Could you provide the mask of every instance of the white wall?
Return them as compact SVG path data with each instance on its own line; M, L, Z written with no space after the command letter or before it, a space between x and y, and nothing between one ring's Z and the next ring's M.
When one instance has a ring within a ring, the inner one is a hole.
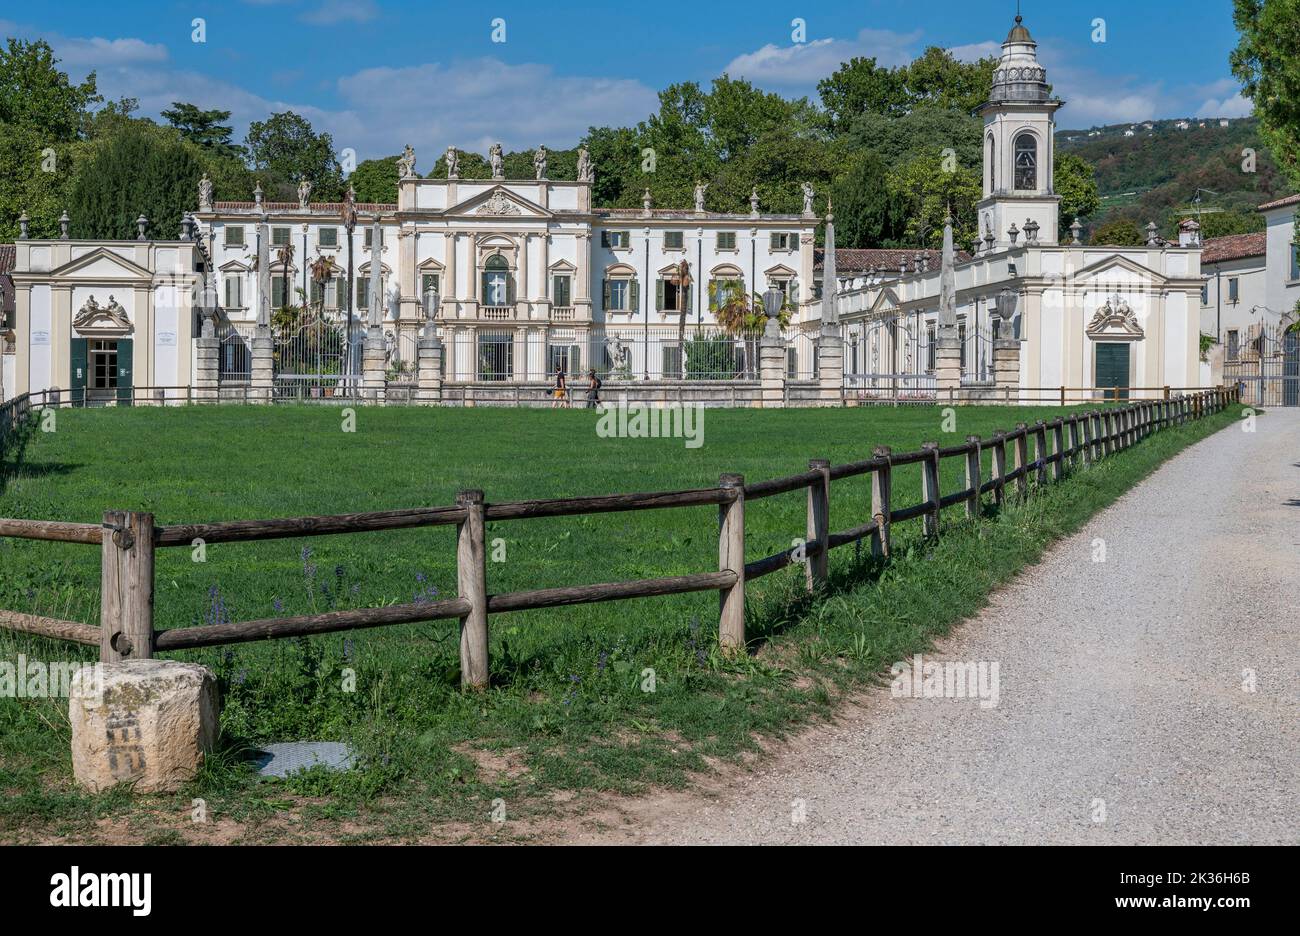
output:
M50 388L52 381L52 293L50 285L32 285L30 293L29 369L28 392L37 392Z

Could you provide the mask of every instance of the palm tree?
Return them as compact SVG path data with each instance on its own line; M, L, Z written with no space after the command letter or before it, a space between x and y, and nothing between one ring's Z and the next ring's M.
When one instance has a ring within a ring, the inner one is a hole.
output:
M686 352L685 337L687 298L691 281L690 263L684 258L677 267L678 291L679 323L678 345L680 357L680 376L684 378L686 371L686 365L685 356Z

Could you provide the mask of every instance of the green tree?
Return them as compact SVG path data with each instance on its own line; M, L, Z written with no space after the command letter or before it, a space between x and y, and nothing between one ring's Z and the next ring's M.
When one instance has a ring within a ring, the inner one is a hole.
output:
M1141 246L1146 244L1147 238L1145 233L1136 222L1128 219L1118 219L1098 226L1092 233L1090 243L1094 245L1115 246Z
M644 182L641 149L636 131L631 128L603 128L591 127L583 141L595 170L595 180L592 193L593 206L601 208L616 207L635 207L640 185Z
M966 112L926 104L898 117L871 113L860 115L841 137L843 148L850 152L869 151L880 157L887 165L896 166L922 156L942 156L945 150L952 150L959 164L973 166L981 165L983 128L982 121Z
M1099 208L1100 200L1093 167L1079 157L1069 153L1057 153L1054 163L1053 182L1055 193L1061 197L1059 226L1062 235L1077 218L1086 218Z
M67 205L69 171L64 168L72 164L72 143L57 143L51 146L48 137L39 129L23 124L0 123L0 241L13 241L21 231L17 219L25 211L30 219L29 233L33 237L52 237L58 234L58 218ZM55 171L45 171L46 165Z
M398 156L394 155L375 159L366 160L358 164L347 180L355 189L358 201L392 204L397 202L399 176L397 165Z
M942 246L944 217L951 211L954 221L954 238L958 245L970 244L978 233L978 220L975 206L982 196L982 186L979 172L958 165L951 170L940 157L923 156L889 174L889 188L906 214L903 239L897 246L935 248Z
M490 165L483 155L472 152L460 151L458 159L458 170L459 178L476 180L489 179L491 175ZM432 170L427 174L425 178L446 178L446 162L445 153L436 161Z
M930 46L916 59L907 65L891 69L879 66L874 58L854 57L817 85L830 130L843 133L860 115L871 114L887 117L899 117L923 106L952 109L968 114L989 97L997 59L989 57L972 63L958 61L948 50Z
M847 170L836 178L831 187L838 246L849 248L873 248L882 246L902 233L898 224L896 207L888 188L888 171L884 162L874 154L867 152L858 154L852 161Z
M215 110L203 110L190 103L173 102L172 108L161 111L161 116L173 127L177 129L183 139L211 152L217 156L243 160L246 155L244 148L232 142L233 128L225 122L231 118L231 111Z
M1206 239L1232 235L1263 232L1266 226L1264 217L1257 212L1232 209L1198 214L1183 210L1171 212L1165 226L1165 236L1172 238L1177 238L1179 223L1188 218L1194 218L1201 226L1201 239Z
M88 157L80 162L70 190L68 210L77 237L111 239L135 239L136 219L142 213L150 222L148 232L151 237L176 238L181 216L195 207L196 187L203 170L201 161L173 132L139 120L125 127L95 148Z
M1256 115L1260 118L1262 136L1294 187L1300 187L1300 26L1300 0L1234 0L1234 22L1240 35L1238 45L1229 57L1233 73L1243 84L1243 92L1253 100Z
M306 179L312 184L314 198L324 201L341 200L345 189L341 168L335 155L332 137L326 132L317 134L306 119L290 111L272 114L266 121L251 122L246 141L253 168L268 172L268 179L278 198L296 200L295 188L299 180Z
M45 41L26 42L9 37L6 48L0 49L0 123L31 126L43 130L49 143L68 142L78 137L82 122L89 108L103 100L97 91L96 77L93 71L81 84L73 85L69 80L68 75L59 69L51 48Z

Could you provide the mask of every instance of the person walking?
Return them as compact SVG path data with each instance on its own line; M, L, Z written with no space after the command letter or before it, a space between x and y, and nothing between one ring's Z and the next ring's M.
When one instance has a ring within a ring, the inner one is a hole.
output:
M565 374L562 365L557 364L555 375L555 382L553 390L553 397L552 408L562 407L567 404L567 394Z
M602 383L596 374L594 368L589 370L589 385L586 400L587 408L595 408L600 402L599 397L599 393Z

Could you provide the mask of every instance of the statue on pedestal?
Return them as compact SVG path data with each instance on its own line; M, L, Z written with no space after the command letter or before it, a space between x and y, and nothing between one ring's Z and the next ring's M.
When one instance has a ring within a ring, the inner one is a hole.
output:
M547 179L547 151L544 145L539 145L533 158L536 180L540 181Z
M448 180L459 180L459 154L457 149L453 146L449 146L446 151L445 158L447 169L447 176Z
M213 184L205 172L200 180L198 184L199 210L205 212L209 212L213 210Z
M412 147L408 144L404 149L403 155L396 160L399 174L399 179L403 180L415 177L416 154Z
M696 213L704 213L704 207L705 193L708 187L707 183L697 181L694 188L694 209Z
M504 163L502 147L500 143L494 143L489 150L489 161L493 180L499 180L504 178Z
M588 151L585 147L580 147L578 154L577 173L579 182L594 182L594 177L593 166Z
M312 183L304 178L300 182L297 188L300 209L305 210L308 208L309 200L312 189Z

